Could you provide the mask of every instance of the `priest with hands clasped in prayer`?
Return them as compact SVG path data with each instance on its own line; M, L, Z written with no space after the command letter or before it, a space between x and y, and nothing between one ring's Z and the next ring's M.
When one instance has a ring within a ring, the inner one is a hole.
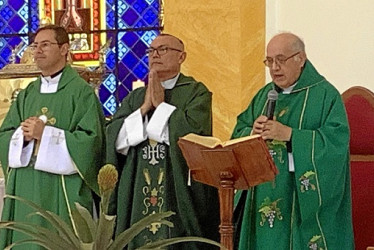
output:
M128 249L134 249L154 240L185 236L201 236L218 241L219 209L218 193L215 188L191 180L187 165L177 144L178 138L190 133L195 133L203 135L211 135L212 130L211 93L203 83L197 81L193 78L182 74L180 68L186 57L183 42L174 36L167 34L161 34L153 40L150 47L147 51L150 69L147 87L135 89L122 101L121 106L107 127L107 161L117 166L121 174L116 201L117 213L117 223L116 234L120 233L141 219L153 213L172 211L177 213L169 218L174 223L174 227L152 225L143 230L130 245ZM190 242L171 246L180 249L203 249L210 246Z

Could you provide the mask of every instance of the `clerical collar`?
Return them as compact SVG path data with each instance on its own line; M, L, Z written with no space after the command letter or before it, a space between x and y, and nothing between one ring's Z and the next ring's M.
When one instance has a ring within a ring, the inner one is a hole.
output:
M296 83L284 89L283 89L280 87L276 85L275 86L274 88L278 93L289 94L291 93L293 89L297 84L297 81Z
M46 76L42 75L45 79L52 79L56 77L62 73L65 67L62 68L62 69L51 75L50 76Z
M58 88L58 84L61 78L63 69L62 71L61 69L60 71L50 76L41 76L41 85L40 92L43 93L56 93Z
M177 81L180 74L179 72L175 77L162 82L161 83L162 86L166 89L173 89L176 84Z

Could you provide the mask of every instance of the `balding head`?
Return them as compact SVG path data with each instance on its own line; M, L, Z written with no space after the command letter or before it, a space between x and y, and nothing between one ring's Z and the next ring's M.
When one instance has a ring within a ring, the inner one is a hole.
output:
M181 65L184 61L186 57L186 53L184 51L184 45L182 41L178 38L172 35L168 34L161 34L154 39L151 44L150 48L153 52L149 54L149 63L150 69L156 70L159 78L163 81L170 79L176 76L180 71Z
M280 87L284 89L294 84L298 79L301 73L306 60L305 46L302 40L297 36L291 33L281 33L274 36L269 42L267 48L267 54L266 61L270 71L271 76L275 84Z

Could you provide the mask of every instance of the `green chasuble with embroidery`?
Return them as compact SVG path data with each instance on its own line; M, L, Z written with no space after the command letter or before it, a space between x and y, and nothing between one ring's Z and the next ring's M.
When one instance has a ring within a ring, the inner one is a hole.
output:
M241 219L238 230L240 232L239 249L243 250L254 249L289 249L348 250L353 249L353 235L351 213L351 204L349 162L349 129L345 109L339 92L322 76L318 73L311 63L307 61L295 87L290 94L279 93L275 109L276 120L292 128L292 153L294 161L295 172L289 172L289 161L286 143L277 141L267 141L268 146L279 172L274 181L261 184L247 191L239 191L235 198L237 204L236 212L243 208ZM232 135L235 138L250 135L254 121L261 115L265 113L267 102L267 93L275 87L273 82L268 84L258 92L247 109L238 116L237 124ZM243 197L245 202L239 202ZM242 208L238 204L245 204Z
M167 219L174 223L174 227L170 228L165 225L153 224L146 228L129 246L130 250L156 240L184 236L200 236L219 241L218 227L219 223L219 205L217 189L191 180L191 185L188 185L188 168L177 144L178 138L190 133L205 135L211 135L211 92L201 83L197 82L191 77L180 75L174 88L165 90L165 102L176 107L168 122L170 147L164 143L146 140L136 146L130 148L126 156L117 153L115 147L117 136L125 118L141 107L143 102L146 88L139 88L130 93L123 101L121 107L114 116L107 128L107 161L116 165L121 173L118 190L117 209L117 227L116 234L120 233L142 218L152 213L167 211L172 211L177 214ZM183 243L173 246L179 249L215 249L211 246L188 243Z
M6 194L18 196L34 202L46 210L56 213L69 224L72 225L71 211L76 208L74 202L77 202L91 211L93 206L92 191L98 192L97 177L98 171L102 164L104 153L104 119L100 103L92 88L70 66L66 66L58 84L58 89L56 93L40 93L41 85L40 77L35 81L30 83L26 89L20 92L15 103L13 103L0 130L0 158L6 178ZM43 114L48 118L47 126L51 126L64 130L66 143L71 158L75 164L78 173L69 175L61 175L35 170L32 163L25 167L15 168L8 168L8 152L11 137L22 121L32 116L39 116ZM25 217L30 213L35 211L21 202L6 198L2 215L2 221L26 221L47 227L52 226L39 216ZM0 230L0 249L25 237L22 233L8 230ZM19 249L38 249L37 245L21 245Z

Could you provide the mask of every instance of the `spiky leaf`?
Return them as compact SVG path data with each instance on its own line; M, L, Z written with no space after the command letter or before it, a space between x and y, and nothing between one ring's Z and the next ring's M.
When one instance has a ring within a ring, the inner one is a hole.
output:
M138 248L138 250L157 249L161 249L174 244L184 242L200 242L205 243L219 247L222 249L228 249L223 246L217 242L212 240L200 237L197 237L192 236L188 237L179 237L167 239L160 240L147 244L144 246ZM208 250L208 246L207 244L207 248Z
M49 249L57 250L58 249L64 249L68 248L72 249L75 247L71 243L65 240L58 234L50 230L38 225L32 223L22 222L0 222L0 228L3 228L17 231L23 233L32 237L31 241L35 240L35 242L39 242L43 243L43 246ZM18 244L16 241L14 244Z
M96 235L96 224L92 217L91 213L84 207L79 204L79 203L75 202L76 209L72 210L72 214L75 226L76 226L77 232L80 239L83 243L91 243L93 242Z
M170 216L175 214L174 212L168 211L169 212L158 213L152 214L142 219L123 232L117 236L113 243L112 243L108 249L109 250L114 250L121 249L126 246L129 242L145 228L152 223L157 222L163 223L162 219L165 218L170 217Z
M100 250L101 249L107 249L112 240L112 238L114 231L115 222L116 216L112 216L106 215L102 213L100 216L99 221L97 232L97 236L95 240L94 249Z
M76 248L78 248L80 244L79 240L74 233L69 225L55 214L51 212L45 210L36 204L32 202L17 196L5 195L5 198L9 198L13 199L18 200L31 207L37 211L40 216L41 216L51 223L52 226L58 231L60 236L65 239L66 239Z

